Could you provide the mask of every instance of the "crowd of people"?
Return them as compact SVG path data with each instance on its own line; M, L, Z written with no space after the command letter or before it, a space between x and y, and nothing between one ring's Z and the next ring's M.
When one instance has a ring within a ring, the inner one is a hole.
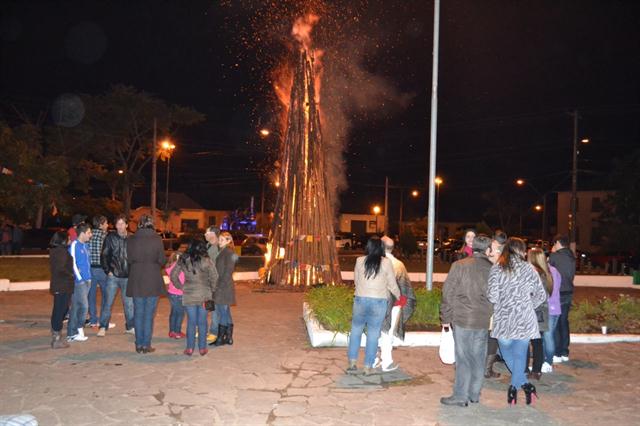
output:
M548 259L542 248L528 248L522 239L514 237L508 238L500 231L491 238L485 235L473 235L471 255L453 263L444 285L441 312L442 326L452 327L455 345L455 382L452 396L441 398L441 404L461 406L479 402L484 378L500 377L492 368L499 355L503 359L511 375L510 385L507 390L507 403L513 406L518 402L518 390L523 390L527 406L538 397L536 386L530 380L539 380L543 373L552 373L554 364L569 361L569 329L568 316L572 301L575 270L575 257L568 247L569 243L567 236L559 235L554 238L552 251ZM533 355L532 366L529 365L531 351Z
M161 238L156 232L152 217L146 214L140 217L135 234L129 232L127 217L118 214L114 222L115 229L110 232L107 217L95 216L90 227L83 215L75 215L72 219L72 227L66 232L56 232L50 240L50 266L51 272L50 291L53 296L51 323L52 336L51 347L56 349L69 347L69 342L84 342L89 338L84 331L86 326L97 330L96 336L104 338L116 325L111 322L112 308L119 289L125 320L125 333L135 335L135 352L144 354L155 352L152 342L154 323L159 297L167 294L171 305L168 336L173 339L186 339L185 355L192 356L197 333L199 354L203 356L207 354L209 345L233 345L233 323L229 306L235 304L235 287L232 275L238 258L233 248L233 240L230 234L212 226L207 229L203 240L193 239L183 253L176 252L167 260ZM68 319L66 340L61 336L66 314ZM187 317L186 335L181 331L185 313ZM166 286L162 273L165 268L170 281ZM100 311L97 305L98 288L101 294ZM211 326L207 325L211 310Z
M0 228L0 255L20 255L22 250L23 237L24 233L22 227L5 221Z
M443 286L440 314L442 326L453 330L455 349L455 378L452 396L441 398L441 404L466 407L470 403L478 403L485 379L501 377L493 369L494 363L501 358L512 375L507 391L507 403L516 405L518 390L523 390L527 406L537 399L537 390L530 380L539 380L543 373L552 373L554 364L569 361L569 330L568 315L572 302L575 261L566 236L556 235L549 259L541 248L528 249L523 240L498 231L491 237L468 230L464 236L464 244L458 254L460 259L453 263ZM347 355L348 360L347 373L358 373L357 360L363 332L366 326L367 338L364 353L363 375L375 374L377 370L390 371L399 367L392 360L392 341L394 336L403 338L405 324L415 309L416 299L404 264L393 256L393 239L374 237L368 241L364 255L357 259L354 273L355 289L352 323ZM529 367L531 351L534 359Z

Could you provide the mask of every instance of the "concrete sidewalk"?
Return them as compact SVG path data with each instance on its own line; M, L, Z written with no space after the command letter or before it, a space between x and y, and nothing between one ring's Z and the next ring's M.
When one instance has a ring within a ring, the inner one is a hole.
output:
M153 345L158 349L154 354L140 355L134 352L133 336L123 334L122 306L116 303L113 321L118 326L103 338L95 337L95 331L87 329L88 342L74 344L67 350L51 350L48 345L51 298L45 291L0 293L0 414L30 413L43 425L102 425L119 424L152 425L268 424L385 425L550 424L623 425L640 424L640 413L637 409L637 384L640 378L640 344L572 345L571 362L561 366L537 383L540 399L535 407L508 408L506 402L508 376L486 383L480 403L466 408L442 407L438 399L451 393L454 368L440 364L436 348L400 348L393 353L410 380L389 383L382 379L374 386L355 389L344 385L345 349L314 349L309 347L301 316L302 293L253 293L249 286L240 284L238 288L238 306L233 308L235 327L235 345L212 349L206 357L182 355L185 343L167 338L169 303L161 298L156 319Z

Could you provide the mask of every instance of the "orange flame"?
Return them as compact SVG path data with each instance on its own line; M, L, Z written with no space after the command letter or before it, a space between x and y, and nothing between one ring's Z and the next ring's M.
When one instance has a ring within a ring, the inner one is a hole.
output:
M294 23L292 30L292 35L297 41L301 42L305 49L310 50L311 46L311 33L315 24L317 23L320 18L319 16L313 13L309 13L304 16L297 18Z

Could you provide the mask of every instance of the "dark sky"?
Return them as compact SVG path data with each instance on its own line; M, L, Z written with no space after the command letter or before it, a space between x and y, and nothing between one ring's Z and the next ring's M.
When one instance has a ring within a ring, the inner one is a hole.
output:
M604 187L612 159L640 146L640 28L640 1L537 1L446 0L442 2L439 99L438 172L445 179L441 191L440 219L475 220L485 211L479 195L487 190L512 188L515 177L526 177L542 192L568 188L571 159L572 121L567 111L580 109L580 136L592 141L580 151L580 187ZM49 110L55 98L65 93L101 93L117 82L135 86L171 102L194 107L208 116L205 123L175 134L178 149L172 163L172 190L183 191L209 208L233 208L248 204L251 194L259 199L261 186L256 164L264 157L265 143L256 134L261 125L273 122L268 72L281 52L273 41L287 38L292 18L283 14L279 25L274 25L274 13L269 14L269 29L255 28L270 2L244 1L63 1L4 1L1 22L0 119L15 121L14 107L32 114ZM346 38L369 45L360 65L410 101L400 107L379 109L378 113L353 113L345 154L348 189L341 196L342 211L363 211L382 201L384 177L389 176L392 186L424 187L427 172L430 101L433 3L428 1L361 0L350 2L327 1L329 14L354 15L353 33L343 24L340 28ZM407 216L425 213L426 197L406 202ZM398 208L398 190L391 191L391 216ZM321 18L316 30L319 35L333 31Z

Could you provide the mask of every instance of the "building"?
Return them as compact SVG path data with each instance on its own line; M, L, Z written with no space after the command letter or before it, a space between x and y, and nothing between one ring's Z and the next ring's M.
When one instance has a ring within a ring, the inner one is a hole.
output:
M589 252L598 252L601 248L601 232L599 232L599 219L600 215L603 210L605 201L609 196L613 195L613 191L577 191L577 198L576 229L576 245L577 249ZM557 229L559 234L570 235L569 225L571 212L571 191L558 192L557 213Z
M169 193L169 213L167 217L164 216L165 212L161 207L165 203L159 199L155 220L156 228L159 230L172 232L176 234L201 230L213 225L220 226L229 215L229 211L211 210L205 209L192 199L185 194L181 193ZM132 211L132 220L135 224L143 214L150 214L150 206L141 206Z
M368 234L379 233L384 231L385 215L364 214L344 213L339 215L338 220L338 228L339 232L353 233L360 236Z

